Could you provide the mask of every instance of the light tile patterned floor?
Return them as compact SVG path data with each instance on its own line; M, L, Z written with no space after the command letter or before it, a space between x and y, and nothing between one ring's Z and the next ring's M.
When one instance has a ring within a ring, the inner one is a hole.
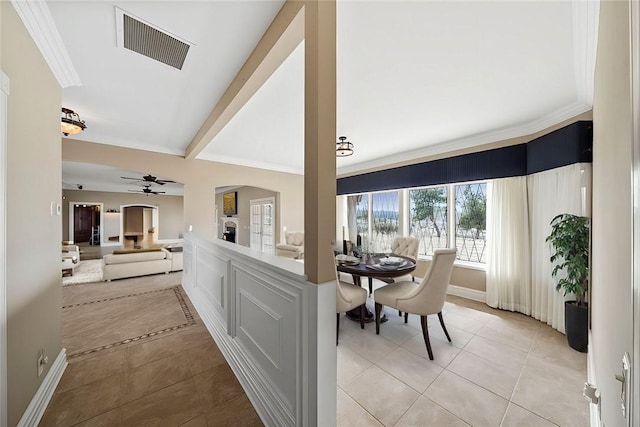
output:
M586 378L586 354L579 353L569 347L563 334L532 318L519 314L493 309L481 303L450 295L444 307L444 320L453 342L448 343L436 316L429 316L429 329L435 361L429 360L422 335L418 316L410 316L407 325L394 309L384 308L389 321L381 325L381 334L376 336L374 323L368 323L363 331L358 324L341 316L338 352L338 426L541 426L589 426L589 408L582 396L582 388ZM371 296L368 301L369 309L374 308Z
M450 296L444 308L444 318L454 343L447 343L436 316L428 320L435 360L429 362L417 316L410 316L408 325L394 310L386 309L389 321L381 326L381 336L375 336L375 324L369 323L364 331L342 316L338 356L337 422L338 426L570 426L588 426L588 406L581 396L582 385L586 379L586 356L569 348L564 335L527 316L492 309L484 304ZM261 425L248 399L188 300L197 324L174 331L72 359L41 422L41 426L104 426L165 425L204 426ZM171 287L180 282L180 274L173 273L104 283L64 287L63 304L68 305Z
M232 371L186 296L185 302L195 322L186 326L69 359L69 364L40 423L41 426L137 426L142 425L183 426L263 426ZM165 288L170 295L181 280L181 272L137 278L65 287L63 291L63 305L95 306L102 305L102 310L95 310L95 314L105 318L131 318L132 304L140 304L133 298L120 298L132 294L154 295L162 294ZM147 333L163 329L164 323L179 324L186 319L166 319L171 310L183 313L174 298L168 298L165 305L155 304L156 309L140 310L134 317L145 324L129 331L116 321L104 323L99 334L94 329L78 327L68 315L63 327L63 341L71 348L93 348L92 342L98 334L103 340L110 338L115 342L120 342L126 334L137 335L148 325ZM122 304L91 303L93 301L109 301L111 298ZM82 314L87 321L88 312Z

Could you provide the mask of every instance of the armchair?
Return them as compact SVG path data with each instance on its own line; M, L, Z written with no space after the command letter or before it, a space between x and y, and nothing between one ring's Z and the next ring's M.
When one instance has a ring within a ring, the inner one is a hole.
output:
M452 249L438 249L434 253L432 262L424 278L420 284L408 281L394 283L376 290L374 294L376 322L376 334L379 334L381 309L383 305L408 313L421 315L421 323L423 335L429 357L433 361L433 355L428 334L427 315L437 314L446 337L451 343L451 339L445 326L442 314L442 310L445 300L451 274L456 255L456 248Z
M300 259L304 257L304 232L285 232L285 239L286 243L276 244L276 255L289 258Z

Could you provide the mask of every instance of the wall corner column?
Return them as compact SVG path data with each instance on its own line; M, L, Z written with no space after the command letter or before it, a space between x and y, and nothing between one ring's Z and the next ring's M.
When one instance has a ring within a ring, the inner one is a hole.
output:
M304 2L305 26L305 155L304 204L305 236L305 272L310 282L318 284L332 280L335 276L335 267L330 250L333 246L336 217L336 165L335 152L336 130L336 4L335 0L309 1Z

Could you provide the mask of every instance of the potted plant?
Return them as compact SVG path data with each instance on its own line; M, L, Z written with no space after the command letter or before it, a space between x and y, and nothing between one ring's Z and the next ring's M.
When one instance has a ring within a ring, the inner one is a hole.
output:
M551 243L552 253L550 261L555 264L551 276L557 279L556 291L562 289L565 295L570 294L575 295L576 301L565 301L565 328L569 346L581 352L586 352L588 340L588 305L584 299L588 289L589 267L589 218L568 214L560 214L552 219L551 224L552 230L546 241Z

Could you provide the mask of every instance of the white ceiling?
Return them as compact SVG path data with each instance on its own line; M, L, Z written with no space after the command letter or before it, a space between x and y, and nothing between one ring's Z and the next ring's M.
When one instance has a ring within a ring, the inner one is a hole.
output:
M355 155L338 159L339 172L349 172L449 150L532 133L590 109L596 20L585 13L585 2L551 1L436 1L422 2L382 1L338 1L338 16L338 135L345 135L355 146ZM186 2L166 1L124 2L87 1L83 2L49 1L48 6L83 85L63 89L63 105L78 112L89 126L77 139L181 155L277 13L283 1ZM303 161L304 47L302 43L253 97L201 153L199 158L301 173ZM189 54L182 72L116 46L114 5L197 45Z

